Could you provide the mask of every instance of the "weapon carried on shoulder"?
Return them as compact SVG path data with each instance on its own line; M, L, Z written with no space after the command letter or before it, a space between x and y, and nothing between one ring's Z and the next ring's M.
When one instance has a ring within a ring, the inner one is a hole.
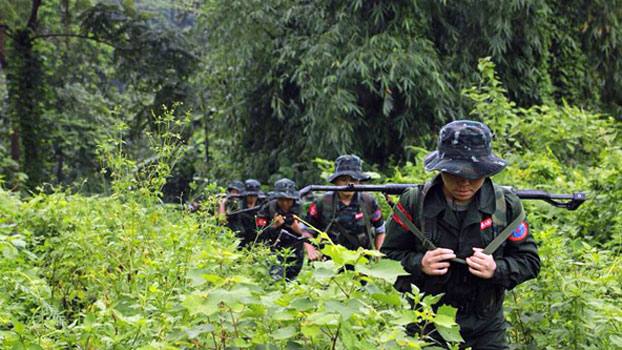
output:
M516 194L520 199L539 200L543 200L550 204L560 208L564 208L570 210L576 210L586 199L585 192L581 191L570 194L552 194L545 191L537 190L519 190L509 186L502 186ZM387 195L397 195L401 194L409 188L419 186L418 184L397 184L375 185L358 185L350 184L345 186L311 185L307 186L299 191L301 197L305 196L307 193L315 191L341 191L364 192L384 192L390 205L392 202Z
M241 214L246 214L253 215L257 212L258 212L262 205L258 205L253 207L242 209L230 212L226 214L227 218L232 217L234 217Z

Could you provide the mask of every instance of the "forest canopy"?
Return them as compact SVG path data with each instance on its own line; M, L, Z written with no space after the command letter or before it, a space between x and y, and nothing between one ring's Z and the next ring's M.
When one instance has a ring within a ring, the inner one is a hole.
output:
M146 148L145 130L155 130L154 119L164 105L189 124L181 138L189 147L167 183L167 198L187 197L192 179L222 184L234 178L255 177L267 184L284 175L304 184L318 181L319 172L310 159L332 159L343 153L359 154L372 169L385 171L414 158L409 146L434 147L434 137L441 125L450 120L469 118L473 103L460 92L480 80L477 61L489 56L510 98L519 106L569 104L593 112L619 116L622 89L620 75L620 1L581 1L570 4L532 0L495 2L475 1L451 3L440 1L243 1L105 1L37 0L17 2L2 0L0 15L0 121L3 126L0 147L0 170L10 186L31 189L43 183L66 185L90 179L83 188L95 192L101 191L102 173L96 154L97 145L111 136L112 125L121 120L127 127L121 132L128 151L140 162L154 157Z

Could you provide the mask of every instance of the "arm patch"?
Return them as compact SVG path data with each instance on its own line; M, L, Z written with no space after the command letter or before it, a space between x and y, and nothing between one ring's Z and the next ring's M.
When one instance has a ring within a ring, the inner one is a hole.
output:
M528 236L529 230L528 224L524 221L520 223L516 230L512 232L512 234L507 238L511 241L517 242L522 240Z
M318 213L317 208L315 202L313 202L308 208L308 212L307 210L308 215L314 219L317 219L318 217Z

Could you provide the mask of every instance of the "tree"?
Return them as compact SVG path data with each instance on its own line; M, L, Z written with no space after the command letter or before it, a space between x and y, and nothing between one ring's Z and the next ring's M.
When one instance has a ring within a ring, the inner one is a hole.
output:
M561 103L564 99L594 110L616 112L620 99L620 20L622 13L620 1L584 1L572 3L551 3L539 0L516 0L500 2L472 1L451 2L435 1L331 1L313 2L298 0L244 1L211 1L204 6L206 24L211 30L211 71L221 97L214 100L222 137L233 140L234 162L244 163L244 173L266 178L273 173L283 174L293 168L299 180L314 181L315 174L304 174L311 169L296 159L332 158L341 153L357 153L382 167L407 159L407 145L430 145L431 137L445 121L466 117L471 103L460 96L460 91L478 81L477 60L482 57L491 57L511 98L522 107L543 103Z
M29 178L27 187L31 188L43 182L70 183L79 178L94 176L98 166L94 154L95 144L105 136L113 120L120 115L134 126L132 130L134 150L140 150L144 144L140 137L140 130L151 125L151 113L164 105L171 107L176 102L190 101L188 109L194 106L193 85L188 83L188 78L195 70L198 59L189 48L193 46L186 33L188 25L173 21L170 16L175 13L175 8L159 6L157 2L84 1L57 0L51 1L32 0L29 4L22 2L18 4L2 3L2 7L8 9L5 16L0 15L0 44L7 44L7 51L0 45L0 58L8 89L8 108L2 117L10 121L12 128L12 156ZM27 5L30 6L29 16L25 16ZM28 18L26 24L22 23L21 18Z

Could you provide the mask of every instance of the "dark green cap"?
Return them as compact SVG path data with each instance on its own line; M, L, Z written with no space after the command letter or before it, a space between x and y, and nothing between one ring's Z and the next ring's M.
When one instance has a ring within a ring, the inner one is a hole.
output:
M335 173L331 175L328 179L329 182L333 182L334 180L340 176L347 175L351 177L356 180L363 181L369 180L370 176L362 172L362 164L361 160L358 156L354 155L343 155L338 157L335 161Z
M285 198L297 200L299 197L299 193L296 189L295 183L291 180L286 178L282 178L275 182L274 186L274 190L270 193L273 198Z
M477 179L494 175L505 168L507 162L492 153L492 134L489 128L481 122L466 120L457 120L449 123L442 128L440 132L437 150L430 153L424 158L424 167L426 171L437 170L471 179Z

